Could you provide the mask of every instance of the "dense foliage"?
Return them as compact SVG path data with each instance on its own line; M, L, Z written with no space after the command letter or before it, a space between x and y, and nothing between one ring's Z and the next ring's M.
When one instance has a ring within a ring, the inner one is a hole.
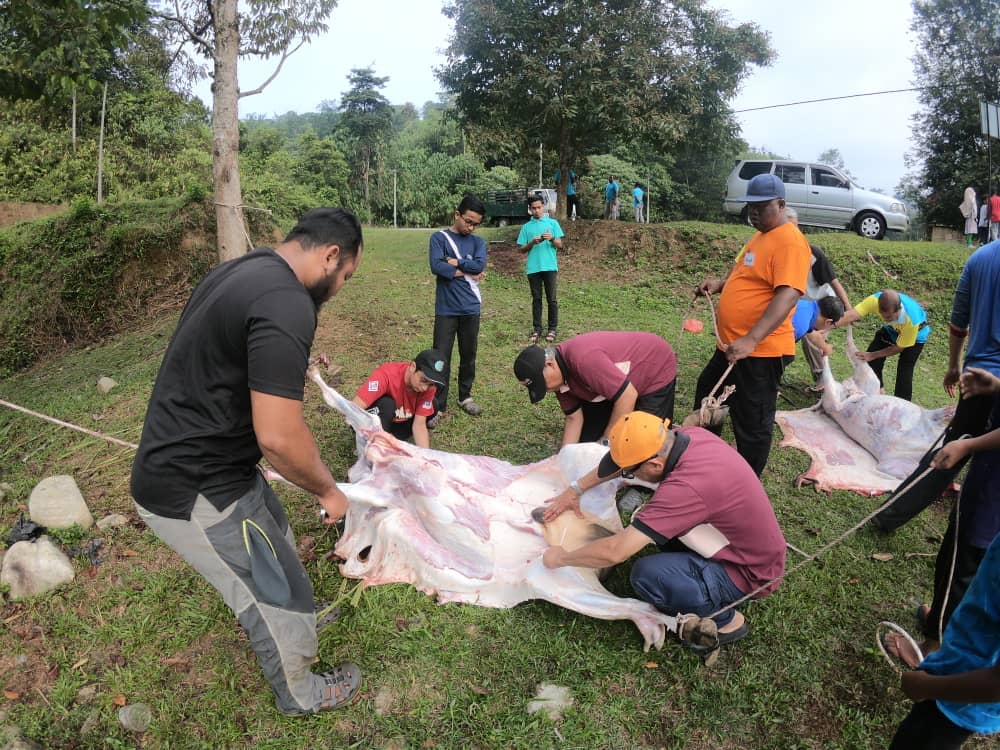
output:
M629 120L617 120L616 107L627 106L620 97L599 110L562 150L547 139L540 162L537 145L522 127L505 128L521 140L508 143L471 119L456 100L392 105L381 92L387 80L370 67L353 70L338 101L326 101L313 113L290 112L275 118L250 117L240 124L238 136L242 204L269 211L280 224L288 224L307 206L335 203L350 206L364 219L376 224L426 225L444 223L464 193L537 184L540 170L546 185L566 158L575 159L583 201L596 203L610 165L625 185L640 180L654 199L654 218L717 217L719 188L742 144L724 102L746 70L750 58L763 63L768 52L763 35L753 27L730 29L694 0L672 11L670 72L664 63L639 71L645 63L636 60L636 75L654 74L669 80L669 97L646 95L640 109L625 107ZM151 6L160 14L145 23L134 22L111 41L97 36L107 49L102 55L102 81L108 84L104 174L105 192L111 201L183 195L188 188L210 188L213 183L211 114L202 103L185 92L192 72L190 59L177 55L179 25L163 21L175 9L162 3ZM0 156L7 167L0 177L0 199L63 203L95 194L101 99L99 88L82 84L71 91L53 84L45 97L16 103L9 92L0 111ZM209 18L190 18L189 29L202 32L211 52ZM16 61L10 41L0 48L0 70ZM622 86L594 80L595 91ZM59 81L59 68L49 66L50 81ZM636 25L635 8L622 18ZM601 123L608 126L607 137L596 136ZM695 66L681 74L681 58ZM182 3L179 10L194 12L196 5ZM653 32L636 27L648 42ZM670 111L654 109L661 98ZM608 55L616 42L608 35ZM639 54L634 40L625 46Z
M1000 0L914 0L912 29L916 37L914 58L915 81L921 88L919 97L923 107L914 118L913 136L916 146L910 157L918 169L905 179L898 192L919 206L928 223L960 227L963 221L958 209L965 188L972 185L980 199L990 183L996 188L1000 162L1000 141L993 140L994 174L989 176L987 138L981 134L980 101L1000 102Z
M158 310L171 310L181 303L215 258L210 202L196 189L183 199L99 206L89 199L78 200L69 211L49 219L20 224L0 231L0 367L0 377L34 362L38 357L66 344L88 343L155 315Z
M454 0L444 11L455 23L446 65L437 73L444 87L455 94L460 119L496 154L536 153L539 144L557 156L556 164L564 175L571 168L582 175L588 156L609 152L635 166L644 176L656 170L661 178L652 190L661 211L679 201L694 202L704 189L697 179L703 165L736 150L736 128L727 103L752 65L767 65L772 55L766 36L755 24L728 26L721 13L696 0L663 3L652 0L627 0L611 3L595 0L503 0L484 4L476 0Z

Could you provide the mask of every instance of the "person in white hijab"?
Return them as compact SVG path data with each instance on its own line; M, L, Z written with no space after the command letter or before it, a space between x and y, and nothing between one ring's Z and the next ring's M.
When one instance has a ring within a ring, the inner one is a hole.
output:
M971 186L965 189L963 200L959 207L961 213L965 220L964 229L967 247L972 248L974 239L977 235L978 231L977 218L977 203L975 191Z

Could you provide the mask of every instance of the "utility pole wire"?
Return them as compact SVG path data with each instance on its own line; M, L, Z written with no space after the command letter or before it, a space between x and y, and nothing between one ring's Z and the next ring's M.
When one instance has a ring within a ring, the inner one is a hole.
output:
M804 100L780 104L769 105L738 110L733 111L734 114L785 107L794 106L802 104L814 103L855 98L898 93L921 91L924 87L911 88L888 90L823 98L808 100Z

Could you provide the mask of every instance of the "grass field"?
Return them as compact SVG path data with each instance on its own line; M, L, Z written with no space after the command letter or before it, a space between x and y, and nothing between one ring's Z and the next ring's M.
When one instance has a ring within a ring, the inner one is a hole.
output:
M708 669L670 638L662 651L645 655L633 624L590 619L543 602L504 610L438 604L406 585L361 589L326 558L337 537L318 522L315 500L291 489L280 488L319 598L342 601L343 617L320 637L322 662L357 661L366 673L362 699L342 711L302 719L279 716L245 637L214 591L141 525L127 496L131 451L0 409L0 480L15 490L0 501L0 528L6 537L35 483L49 474L73 474L97 518L114 511L130 515L132 525L67 541L104 540L100 566L78 559L76 581L36 600L0 603L0 719L48 748L687 748L855 749L884 747L909 705L894 674L874 649L875 625L888 618L912 630L914 606L929 599L933 559L944 528L944 508L935 507L888 539L864 530L788 579L774 596L743 608L754 632ZM679 351L678 414L691 405L696 376L712 350L711 336L678 334L694 286L706 274L721 274L751 231L745 227L692 223L652 226L579 222L572 226L560 275L560 338L595 329L649 330L663 335ZM348 393L381 361L410 358L431 342L434 288L425 257L429 231L369 229L361 270L323 312L314 350L342 366L343 390ZM432 438L436 448L530 463L557 451L562 417L552 397L532 407L510 368L530 329L530 300L524 276L508 262L487 275L475 396L486 412L474 419L453 406ZM0 398L133 442L138 440L148 394L177 316L167 317L83 350L70 351L0 382ZM915 400L927 407L943 405L949 299L967 252L955 244L872 242L844 233L809 235L828 251L853 300L891 284L926 304L934 326L915 377ZM763 479L788 542L808 552L820 548L877 507L877 500L843 492L826 496L792 486L809 461L799 452L775 447ZM342 478L353 459L353 442L342 420L325 408L315 387L307 386L307 418L335 475ZM571 688L574 704L557 724L525 709L542 681ZM143 736L130 735L117 724L115 700L150 704L154 723ZM785 374L787 399L806 406L807 370L799 360ZM608 588L629 596L627 567L612 574ZM94 382L106 374L120 383L109 395L99 395ZM866 343L875 323L860 325L858 343ZM487 239L511 239L509 230L488 230ZM871 559L875 551L894 554L888 563Z

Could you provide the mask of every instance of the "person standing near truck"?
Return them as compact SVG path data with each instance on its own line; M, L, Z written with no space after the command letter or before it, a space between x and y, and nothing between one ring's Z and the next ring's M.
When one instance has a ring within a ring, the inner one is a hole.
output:
M567 203L566 208L566 219L570 222L582 217L579 199L576 188L577 177L575 172L572 168L568 170L569 174L569 179L566 192ZM554 176L554 183L558 187L561 177L561 173L558 169Z
M519 251L527 254L526 272L532 299L532 332L529 338L531 343L537 343L542 331L542 291L543 285L548 309L548 326L545 341L555 341L558 322L557 279L558 264L556 250L562 250L564 232L557 221L544 215L545 203L541 195L536 194L529 197L528 206L531 218L521 229L517 239Z

